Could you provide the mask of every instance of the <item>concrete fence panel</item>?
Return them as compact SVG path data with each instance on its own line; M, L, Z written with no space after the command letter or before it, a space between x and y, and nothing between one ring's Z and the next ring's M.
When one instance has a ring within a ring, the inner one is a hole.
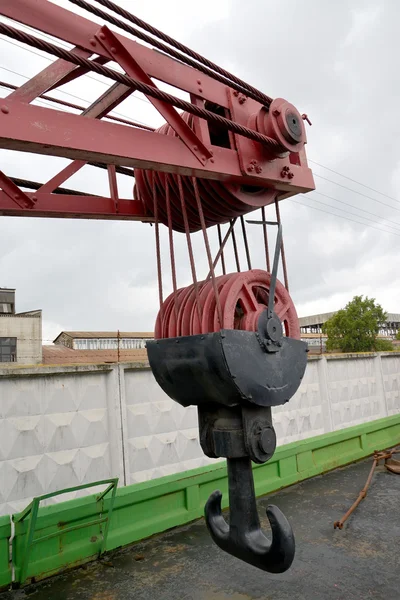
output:
M164 394L157 384L148 366L131 364L0 369L0 515L21 511L35 496L111 477L118 477L122 486L147 481L216 463L203 455L198 438L196 407L183 408ZM305 375L298 391L287 405L273 409L274 424L280 446L398 414L400 410L400 353L385 353L381 355L350 355L338 357L313 357L309 360Z
M385 417L387 413L385 400L381 383L381 375L376 355L355 355L344 358L340 356L328 358L327 363L327 382L333 430L337 430Z
M400 413L400 355L395 356L391 354L382 354L379 358L381 366L382 377L387 411L388 416Z
M108 367L70 368L63 369L19 369L2 373L0 377L0 469L1 495L0 514L6 514L22 510L36 496L93 481L121 475L122 453L116 406L117 373Z

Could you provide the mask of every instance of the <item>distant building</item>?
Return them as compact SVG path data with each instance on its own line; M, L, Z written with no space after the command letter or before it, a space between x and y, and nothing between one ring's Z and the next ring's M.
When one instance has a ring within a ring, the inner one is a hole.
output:
M334 312L329 312L300 318L299 321L302 334L322 334L322 325L337 313ZM387 313L387 320L383 325L379 332L380 336L388 337L394 339L400 328L400 313Z
M93 332L85 331L81 332L75 331L62 331L56 338L53 343L62 345L73 350L119 350L134 350L145 349L147 341L154 339L154 334L150 332Z
M146 341L154 339L154 334L150 332L82 332L63 331L57 336L52 345L43 346L43 363L47 365L54 364L70 365L75 364L93 364L123 362L140 362L147 363Z
M301 340L307 343L308 347L309 353L314 354L321 354L326 352L326 346L327 336L321 333L320 334L316 333L315 334L311 333L301 333Z
M322 333L322 325L336 314L334 312L319 314L299 318L301 333L301 340L307 342L310 353L317 354L326 352L326 346L327 336ZM395 337L400 328L400 314L392 313L387 313L387 320L379 332L378 337L394 340ZM394 342L394 346L397 346L396 342Z
M3 367L10 363L25 364L37 364L42 362L42 310L37 310L20 313L15 313L15 289L0 288L0 367Z

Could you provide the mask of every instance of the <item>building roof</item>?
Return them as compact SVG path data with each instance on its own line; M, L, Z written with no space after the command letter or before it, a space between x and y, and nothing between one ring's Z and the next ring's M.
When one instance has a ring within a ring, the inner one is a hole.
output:
M117 332L95 331L63 331L55 338L54 343L58 342L57 341L62 335L70 337L72 339L112 339L116 338L133 339L154 339L154 332L127 332L121 331Z
M94 364L111 363L120 362L148 362L147 352L146 349L128 350L113 350L76 350L60 345L44 345L42 348L42 360L43 364L47 365L64 364L62 365L75 364Z
M336 314L337 310L333 312L331 312L308 316L299 318L300 327L306 327L310 326L323 324ZM400 322L400 313L387 313L387 317L386 322Z
M18 313L0 313L0 318L39 318L42 316L42 312L41 308L36 310Z

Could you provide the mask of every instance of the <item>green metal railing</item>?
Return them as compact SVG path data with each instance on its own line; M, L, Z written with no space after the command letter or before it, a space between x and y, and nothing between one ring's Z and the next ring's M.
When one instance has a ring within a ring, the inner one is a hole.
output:
M80 529L98 525L105 524L101 545L99 551L99 557L103 554L105 550L118 482L118 478L113 478L94 482L73 487L35 497L29 505L20 513L13 516L13 523L19 523L24 521L27 516L30 515L26 537L25 546L21 567L17 579L17 583L21 584L25 581L32 547L36 544L47 541L52 538ZM99 518L68 527L63 528L38 538L34 538L40 503L44 500L63 494L99 486L109 484L107 488L96 497L97 503L103 500L107 494L111 491L110 503L107 514L103 516L101 511Z

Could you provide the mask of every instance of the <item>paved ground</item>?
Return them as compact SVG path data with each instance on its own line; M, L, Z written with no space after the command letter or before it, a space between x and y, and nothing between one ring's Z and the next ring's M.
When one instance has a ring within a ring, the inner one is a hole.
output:
M31 596L33 600L323 600L365 600L369 599L400 600L400 476L386 472L383 467L378 468L369 496L360 506L343 531L333 530L333 521L339 518L352 502L364 484L372 462L369 460L306 482L259 500L259 508L264 515L266 505L272 502L278 505L291 521L295 534L297 547L296 556L291 569L283 575L270 575L243 563L224 553L211 542L203 520L156 537L108 557L105 561L96 563L23 590L0 594L0 600L21 600ZM266 517L262 525L267 531Z

